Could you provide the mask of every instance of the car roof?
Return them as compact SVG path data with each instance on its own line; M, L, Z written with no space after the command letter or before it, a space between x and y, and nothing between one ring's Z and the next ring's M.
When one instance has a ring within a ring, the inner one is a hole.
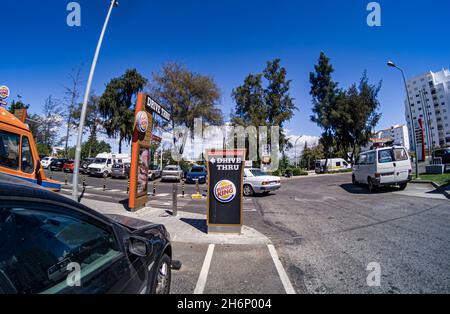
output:
M6 174L0 173L0 199L5 198L11 198L15 200L34 199L39 202L43 200L61 203L61 204L76 207L94 215L105 217L105 216L83 205L76 202L69 198L55 192L50 191L38 185ZM111 219L105 218L109 221Z

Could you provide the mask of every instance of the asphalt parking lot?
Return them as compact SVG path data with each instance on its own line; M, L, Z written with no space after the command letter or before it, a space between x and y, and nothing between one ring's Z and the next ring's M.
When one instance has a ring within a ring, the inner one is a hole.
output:
M244 199L244 224L267 237L267 244L215 244L211 255L207 253L212 243L187 243L183 241L174 241L174 257L184 262L182 269L173 273L172 293L289 293L289 285L297 293L450 293L450 287L450 217L450 201L427 184L410 184L404 192L395 188L385 189L371 195L364 186L352 186L350 174L307 177L282 181L282 189L268 196L257 196ZM205 200L192 200L189 195L195 192L195 186L187 186L186 197L178 196L178 211L202 216L206 209ZM150 196L149 208L171 209L170 183L162 183L156 197ZM379 265L381 272L380 286L369 286L367 281L372 263ZM273 245L281 262L282 272L276 266L276 259L271 256L268 244ZM120 193L94 190L92 199L99 198L95 195ZM197 231L204 232L205 220L198 219ZM114 196L100 199L104 201L116 202L118 198ZM287 272L288 282L282 280L283 271ZM126 195L121 190L121 198L126 200ZM208 266L205 274L205 261Z

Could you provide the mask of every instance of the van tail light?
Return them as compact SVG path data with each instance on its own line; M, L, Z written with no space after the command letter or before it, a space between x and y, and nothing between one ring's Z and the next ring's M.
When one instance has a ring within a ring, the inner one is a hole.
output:
M374 174L375 178L380 178L381 177L381 173L376 173Z

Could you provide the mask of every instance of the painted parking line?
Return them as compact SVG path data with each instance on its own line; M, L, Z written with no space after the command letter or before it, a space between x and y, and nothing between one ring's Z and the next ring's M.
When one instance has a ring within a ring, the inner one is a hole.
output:
M195 288L194 290L194 294L203 294L206 284L208 275L215 246L214 244L210 244L208 248L202 268Z
M272 244L267 244L268 248L278 273L281 281L287 294L296 294L295 290L292 285L287 274L282 265L275 248Z

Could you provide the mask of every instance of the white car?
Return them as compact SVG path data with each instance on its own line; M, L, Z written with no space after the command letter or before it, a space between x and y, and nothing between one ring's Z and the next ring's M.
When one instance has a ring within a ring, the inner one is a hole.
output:
M41 165L44 169L48 169L51 163L55 158L56 157L46 157L42 159L41 160Z
M412 170L410 158L405 148L400 146L381 148L361 153L358 158L353 168L352 180L353 184L367 184L370 192L371 192L382 186L392 186L396 185L400 187L401 190L405 189L412 178L411 174Z
M176 165L167 165L163 170L161 176L161 181L171 181L173 180L178 182L182 180L183 178L183 171L180 166Z
M243 187L244 191L243 192L245 196L250 196L256 194L265 193L263 194L268 194L273 191L275 191L281 188L281 180L279 177L273 176L261 171L260 169L252 168L245 168L244 171L244 182Z

